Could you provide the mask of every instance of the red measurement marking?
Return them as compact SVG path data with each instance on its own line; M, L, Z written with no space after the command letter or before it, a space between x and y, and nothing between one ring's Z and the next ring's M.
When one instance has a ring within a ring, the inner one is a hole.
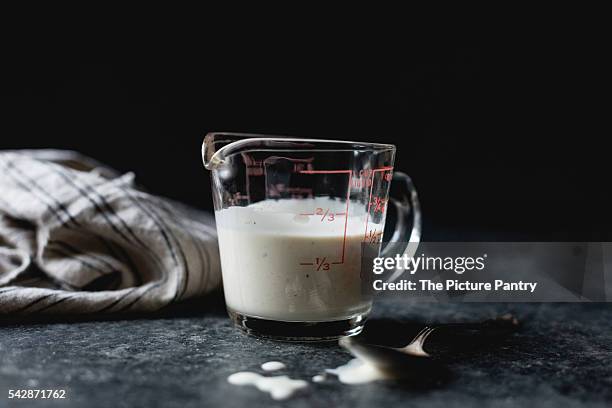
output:
M348 173L352 173L352 171L350 170L301 170L300 173L305 174L337 174Z
M377 172L392 171L394 167L390 166L385 166L387 167L382 167L374 169L373 168L372 176L372 180L370 193L368 207L365 224L365 231L364 240L367 241L368 239L368 226L369 218L372 202L372 196L374 184L374 178ZM370 243L374 243L371 240Z
M311 164L314 158L297 159L288 157L278 156L271 156L262 161L256 162L251 159L244 158L247 165L249 164L258 163L259 167L261 167L261 174L252 174L255 175L264 176L266 188L266 197L275 198L283 196L294 198L312 197L312 188L304 188L287 186L281 183L270 184L269 180L268 169L277 162L285 160L292 163L294 172L305 169L310 168ZM246 184L249 189L250 178L247 170ZM249 157L243 153L243 157Z
M313 197L312 189L307 188L291 187L285 185L281 183L267 185L267 192L266 190L267 197L280 197L284 194L289 195L293 198Z
M342 252L341 263L344 263L346 246L346 238L347 230L348 216L350 197L351 188L352 176L352 171L349 170L349 176L347 190L346 204L345 219L344 233L343 244Z
M346 240L348 220L349 207L352 178L353 171L349 169L350 170L300 170L299 173L304 174L348 174L349 178L347 187L346 208L345 213L336 213L335 216L344 215L345 217L345 221L343 237L342 254L340 261L333 262L330 264L343 264L345 259L346 245ZM300 214L303 215L316 215L314 214Z
M321 208L317 208L316 212L314 212L318 215L322 215L321 219L320 220L322 223L325 219L325 218L329 213L329 209L325 209L325 211L323 214L323 209ZM332 216L333 218L333 213Z
M322 208L316 208L314 212L310 213L301 213L298 215L305 216L312 216L316 215L320 217L320 222L325 222L323 221L331 222L335 221L336 217L342 216L346 216L346 212L331 212L329 208L326 209Z
M239 192L232 194L229 199L229 202L233 205L239 204L239 201L244 200L250 200L250 198L248 194L246 195L244 195Z
M253 158L247 154L243 154L243 159L246 166L247 167L246 172L247 177L250 176L260 176L264 175L264 170L263 165L261 160L257 160Z
M381 214L384 210L386 203L387 205L387 200L379 197L375 197L374 203L373 203L375 208L374 209L374 213L381 212ZM372 203L369 204L372 205Z
M315 266L315 270L317 271L321 271L322 270L326 271L330 269L330 262L327 261L326 257L322 257L322 258L317 257L315 261L316 262L301 262L300 265L309 266ZM338 262L333 262L336 263Z
M326 257L322 257L324 258L316 258L316 269L317 271L324 270L329 270L330 268L330 263L328 262L326 262Z
M382 236L382 231L372 230L370 230L366 235L366 239L368 243L379 243Z

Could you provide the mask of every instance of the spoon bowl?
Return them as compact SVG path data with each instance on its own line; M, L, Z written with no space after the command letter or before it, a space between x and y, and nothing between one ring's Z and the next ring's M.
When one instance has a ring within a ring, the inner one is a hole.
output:
M448 369L444 365L433 359L428 357L409 354L401 351L397 349L361 342L358 337L346 337L341 339L339 343L356 357L365 362L377 368L388 376L396 379L415 380L430 380L441 379L447 377L449 373Z

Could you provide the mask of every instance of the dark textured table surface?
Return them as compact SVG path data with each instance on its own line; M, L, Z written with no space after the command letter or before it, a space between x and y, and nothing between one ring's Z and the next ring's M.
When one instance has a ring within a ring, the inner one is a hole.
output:
M100 321L4 323L0 327L0 406L122 407L126 406L200 407L204 406L249 407L289 406L296 407L363 407L405 405L413 407L437 407L472 406L519 407L610 406L612 402L612 304L409 304L396 299L382 299L376 305L373 317L398 318L408 321L461 321L485 319L511 310L524 324L519 332L497 344L460 353L448 361L454 375L449 382L426 388L416 388L391 382L381 382L362 385L342 385L333 376L320 384L311 383L309 388L286 401L277 402L253 387L237 387L227 383L227 376L237 371L248 370L262 372L259 364L271 360L286 362L287 369L277 373L308 380L323 370L343 364L351 357L334 343L320 344L292 344L269 341L250 337L233 328L217 300L193 305L153 318L136 318ZM8 389L67 389L66 400L7 400Z

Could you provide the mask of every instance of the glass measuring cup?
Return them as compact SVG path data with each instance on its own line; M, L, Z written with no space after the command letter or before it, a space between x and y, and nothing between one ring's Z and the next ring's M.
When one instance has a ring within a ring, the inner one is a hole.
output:
M372 305L372 259L380 254L388 200L398 209L395 230L383 253L411 252L420 238L421 225L418 198L410 178L402 173L393 171L396 146L385 144L309 139L230 133L208 133L205 138L202 149L204 167L212 172L212 191L219 242L225 299L228 313L235 324L249 333L284 340L322 340L360 333ZM398 188L389 199L391 183L398 183ZM395 280L402 272L396 270L388 280Z

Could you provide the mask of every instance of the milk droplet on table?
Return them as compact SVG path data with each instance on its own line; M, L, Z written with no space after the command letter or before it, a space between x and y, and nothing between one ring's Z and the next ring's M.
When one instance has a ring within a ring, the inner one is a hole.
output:
M274 371L282 369L286 367L282 362L274 361L270 361L262 364L261 367L264 371Z
M269 393L274 400L283 400L292 396L295 392L308 386L307 381L292 379L287 376L281 376L265 377L253 372L239 372L233 374L228 377L228 382L232 384L241 386L248 385L253 385L261 391Z
M372 365L357 358L351 360L346 364L333 369L326 369L326 372L337 376L340 382L347 384L361 384L390 378L389 376Z

